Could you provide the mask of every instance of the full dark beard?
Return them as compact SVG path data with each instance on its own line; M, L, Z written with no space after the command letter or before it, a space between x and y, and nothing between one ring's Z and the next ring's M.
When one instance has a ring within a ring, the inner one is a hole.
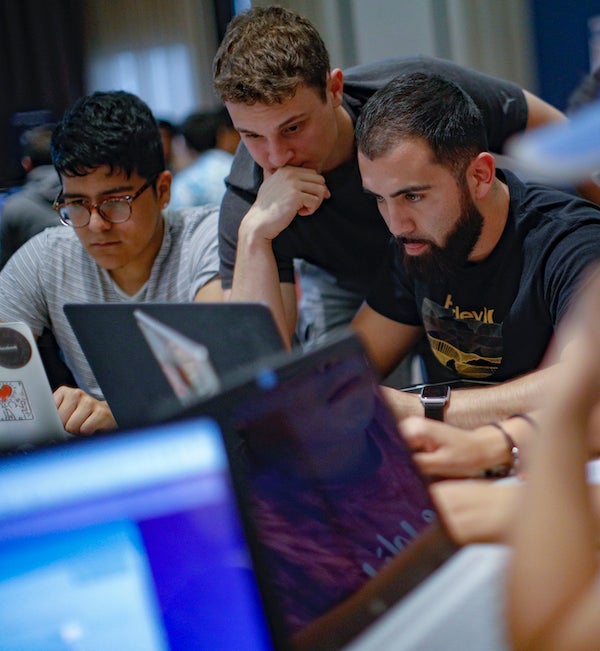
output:
M409 274L419 280L430 283L439 282L445 278L454 275L466 262L481 234L483 223L483 217L474 204L471 197L464 191L461 200L461 215L454 228L448 235L444 246L440 247L429 240L418 240L428 243L429 250L417 256L412 256L405 253L403 244L406 238L395 238L403 254L404 264Z

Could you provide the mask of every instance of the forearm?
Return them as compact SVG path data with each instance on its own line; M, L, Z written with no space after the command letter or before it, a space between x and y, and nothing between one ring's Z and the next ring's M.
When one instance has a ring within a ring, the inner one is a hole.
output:
M555 367L551 367L535 371L519 378L488 387L469 388L453 391L445 417L446 421L455 425L466 428L472 428L481 426L493 421L504 420L516 413L524 413L532 411L539 407L547 390L556 376L556 371Z
M493 421L502 421L517 413L525 413L533 411L539 407L547 390L557 373L555 366L535 371L519 378L494 385L471 388L456 388L452 390L450 399L444 410L444 422L463 428L472 429L488 424ZM384 393L398 419L410 416L424 416L424 411L417 394L386 388Z
M513 534L514 555L509 572L509 618L512 638L517 648L526 648L539 637L551 640L549 633L595 577L597 569L597 540L584 470L588 454L587 447L573 430L573 423L568 420L554 419L553 423L544 422L542 438L530 465L526 490L520 506L518 523Z
M249 225L242 221L239 231L237 252L231 292L229 294L229 300L241 302L262 302L269 307L286 346L290 347L295 325L296 314L294 305L286 305L283 300L276 261L272 248L272 242L254 231Z
M536 414L540 429L540 438L531 455L525 490L513 536L514 556L509 569L509 618L511 634L517 648L529 648L532 643L540 640L542 649L549 640L550 648L574 615L577 619L581 599L588 595L597 573L597 539L596 516L592 508L586 474L586 463L589 458L589 426L595 421L591 416L595 410L599 387L596 376L598 364L595 354L598 344L594 327L583 327L586 315L593 325L597 314L589 315L582 313L570 323L580 329L563 354L564 361L557 365L561 373L550 391L543 410Z

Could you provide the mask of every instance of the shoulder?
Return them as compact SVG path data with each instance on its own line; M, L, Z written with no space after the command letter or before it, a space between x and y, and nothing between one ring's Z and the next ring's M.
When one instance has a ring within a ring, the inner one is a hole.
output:
M10 267L17 274L21 273L28 276L37 272L51 281L56 278L62 277L62 269L71 269L82 260L91 260L72 229L64 226L56 226L47 228L29 239L15 251L6 264L5 268Z
M215 205L208 204L192 207L165 211L165 221L169 229L188 232L196 228L202 224L210 224L218 218L219 207Z
M22 248L26 247L30 250L42 251L50 257L57 257L67 254L72 255L80 253L83 254L84 250L79 239L72 228L60 225L49 227L28 240Z
M508 186L511 199L511 208L517 219L524 219L532 215L536 215L542 225L545 222L555 223L556 227L562 231L566 231L592 224L600 226L600 206L588 201L569 191L534 182L524 181L508 170L501 170L499 176L504 179Z
M248 192L257 192L262 180L262 171L252 158L244 144L240 143L232 162L230 172L226 180L227 185L231 187L235 187Z
M170 210L165 212L165 221L172 238L180 240L184 243L192 238L200 237L217 239L219 212L219 206L212 205L206 205L176 210Z

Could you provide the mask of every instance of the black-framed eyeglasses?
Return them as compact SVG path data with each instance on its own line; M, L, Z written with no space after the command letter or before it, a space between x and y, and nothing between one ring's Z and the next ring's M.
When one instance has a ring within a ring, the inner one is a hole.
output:
M126 222L132 215L132 204L143 192L154 184L158 175L156 175L147 181L132 195L111 198L95 203L85 199L63 202L61 191L52 207L58 212L61 222L65 225L75 228L83 228L89 224L92 210L95 209L104 220L114 224Z

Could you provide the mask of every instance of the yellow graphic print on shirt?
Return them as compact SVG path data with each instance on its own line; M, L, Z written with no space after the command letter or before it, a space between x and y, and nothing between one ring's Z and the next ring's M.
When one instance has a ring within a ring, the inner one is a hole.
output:
M485 308L475 311L463 310L452 302L452 294L448 294L444 307L426 298L423 301L422 317L429 344L436 359L445 367L462 377L470 379L485 379L491 376L501 364L503 351L502 324L493 323L493 309Z

